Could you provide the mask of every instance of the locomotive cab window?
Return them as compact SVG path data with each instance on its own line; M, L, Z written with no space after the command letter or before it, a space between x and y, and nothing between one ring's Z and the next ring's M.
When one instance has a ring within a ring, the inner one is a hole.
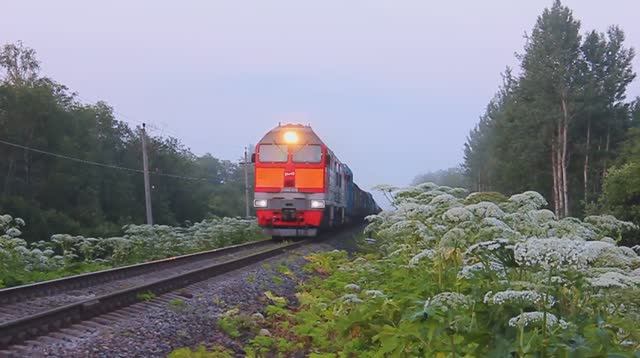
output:
M293 162L300 163L320 163L322 159L322 151L320 145L305 145L293 149Z
M266 144L262 144L259 146L258 157L260 162L287 162L288 158L287 147L278 145Z

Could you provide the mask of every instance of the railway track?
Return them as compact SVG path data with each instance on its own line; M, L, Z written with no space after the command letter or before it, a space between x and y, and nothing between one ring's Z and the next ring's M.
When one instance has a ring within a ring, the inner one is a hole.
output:
M0 357L4 349L65 328L92 318L112 312L140 301L147 297L179 289L186 286L265 259L305 244L308 240L285 243L263 240L194 254L181 256L81 275L0 290Z

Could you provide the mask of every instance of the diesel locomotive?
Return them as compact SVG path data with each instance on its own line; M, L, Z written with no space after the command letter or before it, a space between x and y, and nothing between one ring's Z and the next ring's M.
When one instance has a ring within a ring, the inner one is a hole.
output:
M377 213L381 210L374 200L371 194L360 189L353 181L353 174L349 167L340 161L333 151L331 151L308 125L294 124L279 125L265 135L257 144L252 159L255 167L254 196L254 205L258 222L266 234L275 237L307 237L317 235L318 230L335 228L359 221L368 215Z

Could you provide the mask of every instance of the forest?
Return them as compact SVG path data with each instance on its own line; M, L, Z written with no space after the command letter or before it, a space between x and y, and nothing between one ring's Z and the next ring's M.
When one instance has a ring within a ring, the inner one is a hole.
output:
M510 194L531 190L541 193L548 199L555 214L560 217L583 217L590 214L613 214L622 219L640 223L640 99L627 99L627 87L637 77L632 67L635 51L625 41L624 31L615 25L602 32L592 30L584 31L570 9L557 1L539 16L533 29L526 37L524 50L518 54L519 69L507 68L502 75L503 83L488 104L477 125L472 129L464 146L464 159L461 167L417 177L413 184L429 181L422 177L436 178L433 182L442 185L459 186L462 181L465 187L473 191L492 191Z
M125 224L141 224L145 222L144 195L140 128L134 128L118 118L113 108L105 102L83 103L78 95L64 85L40 74L40 65L35 51L19 42L4 45L0 50L0 175L0 213L10 213L27 221L29 229L23 233L23 238L30 242L39 241L57 233L72 233L76 235L101 236L118 235ZM238 163L218 159L209 154L197 156L176 138L159 136L149 133L148 146L154 222L167 225L184 225L213 216L244 216L244 186L243 167ZM239 146L239 158L242 150Z

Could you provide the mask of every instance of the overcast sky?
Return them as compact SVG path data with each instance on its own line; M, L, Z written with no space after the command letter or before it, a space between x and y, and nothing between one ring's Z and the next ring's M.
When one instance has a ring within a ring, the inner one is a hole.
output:
M419 173L459 165L466 136L501 82L500 74L507 65L517 65L514 54L523 50L523 34L530 31L537 17L552 1L475 0L465 1L333 1L157 1L6 1L0 8L0 44L20 40L37 51L44 74L68 86L85 101L104 100L114 107L120 119L136 124L145 120L157 129L154 134L173 135L198 154L209 152L222 159L238 160L246 144L254 143L280 121L310 123L319 135L354 172L356 181L366 187L381 183L406 185ZM627 34L627 46L640 45L640 3L633 0L566 0L582 23L582 33L593 28L603 32L611 24L619 24ZM640 95L638 80L631 86L630 95ZM635 70L640 68L640 58L635 58Z

